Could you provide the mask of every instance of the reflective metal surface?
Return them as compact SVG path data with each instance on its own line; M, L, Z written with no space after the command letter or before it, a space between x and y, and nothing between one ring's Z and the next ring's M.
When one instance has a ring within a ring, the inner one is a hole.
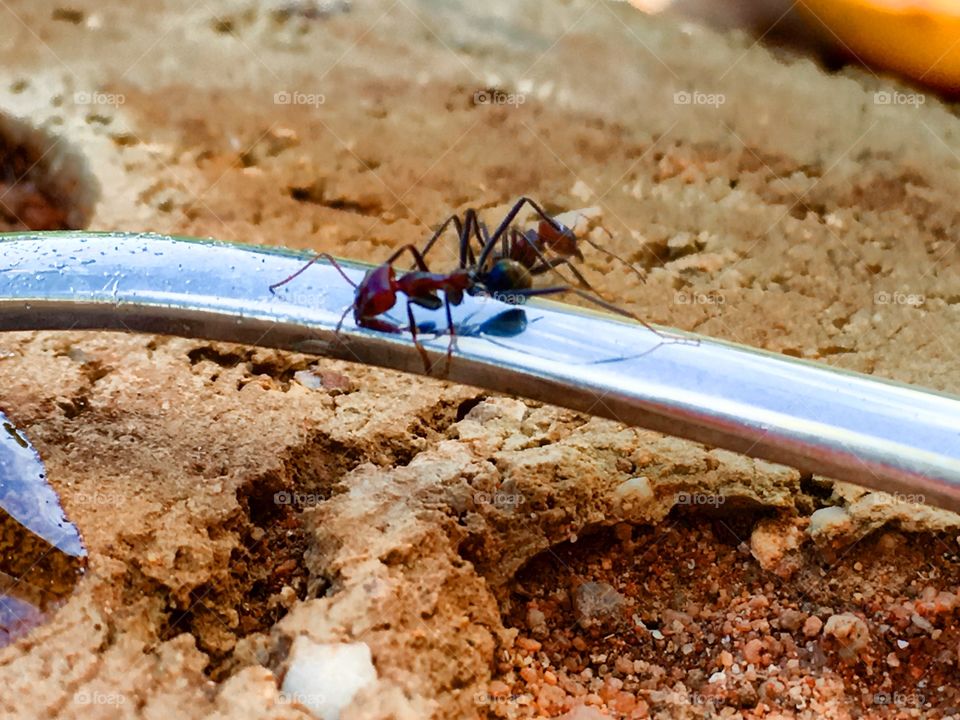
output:
M66 519L55 492L46 481L46 472L37 452L22 433L0 412L0 516L7 516L50 547L73 557L86 557L86 551L76 527ZM0 556L0 570L4 560Z
M36 451L23 434L0 412L0 648L27 634L30 630L45 621L55 609L64 603L74 590L85 568L87 553L77 529L65 516L53 488L47 483L45 469Z
M960 399L704 338L694 342L664 339L636 324L552 304L532 302L525 307L526 328L512 337L494 337L481 331L460 338L447 379L542 401L703 442L880 490L924 496L927 502L960 512ZM356 328L348 312L339 338L332 330L353 300L353 288L330 266L319 262L272 295L267 287L298 270L307 255L288 251L143 234L37 233L5 236L0 242L0 329L118 329L229 341L333 356L415 373L425 371L408 333L393 335ZM491 327L487 321L509 307L498 302L469 296L455 311L455 324L464 328ZM435 362L434 375L442 374L449 337L440 334L423 341ZM416 309L418 322L447 325L442 313ZM348 274L358 282L366 266L344 263ZM407 324L403 302L391 314L399 324Z

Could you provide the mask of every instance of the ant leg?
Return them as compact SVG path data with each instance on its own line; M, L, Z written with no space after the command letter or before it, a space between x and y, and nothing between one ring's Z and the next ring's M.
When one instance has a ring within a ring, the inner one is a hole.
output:
M424 272L429 272L429 268L426 263L421 252L416 247L411 244L405 244L397 249L382 265L391 265L405 252L409 252L413 257L419 269Z
M517 205L521 205L524 203L529 204L540 218L548 223L556 230L560 231L564 228L559 222L549 215L533 200L527 197L523 197L518 201Z
M603 247L585 235L580 239L599 251L617 260L626 267L632 270L638 277L642 283L646 283L646 272L640 270L632 263L608 249ZM612 241L613 237L612 233L601 225L598 225L599 229L603 231Z
M565 265L574 276L581 287L595 293L597 292L585 278L576 268L568 258L559 257L543 260L540 264L535 266L528 271L532 275L539 275L551 271L556 271L558 266ZM559 278L563 276L558 274Z
M558 231L562 231L562 227L556 220L551 217L532 199L522 195L511 208L498 227L495 231L493 236L499 238L512 223L524 205L529 204L539 216L546 221Z
M477 259L470 245L471 238L476 239L482 253L489 236L485 226L479 218L475 210L470 209L465 212L465 221L462 235L460 241L460 269L477 268Z
M269 286L270 293L274 293L276 288L285 284L296 278L312 265L321 259L326 259L340 274L350 285L356 288L357 284L351 279L346 274L340 265L334 257L326 253L319 253L309 260L305 265L283 280Z
M420 251L421 258L425 257L436 242L451 223L454 225L458 238L462 237L463 233L463 225L458 215L452 215L442 223L423 247ZM472 213L468 209L467 214Z
M521 197L511 208L493 233L487 240L481 253L478 260L477 267L483 268L497 242L507 231L524 205L529 203L541 214L546 217L546 215L533 200L527 197ZM559 231L563 229L553 220L548 218L549 222Z
M340 332L344 321L347 315L353 308L353 306L348 306L344 311L341 316L335 328L334 332L338 339L340 339Z
M367 318L361 322L361 327L374 330L380 332L394 334L402 334L406 329L390 321L377 318Z
M484 222L478 220L478 237L481 241L482 245L489 241L490 235L489 230Z
M536 288L512 291L512 295L528 297L555 295L570 292L579 296L610 312L618 314L638 322L659 337L664 339L668 337L638 316L603 300L590 293L571 286L556 286L544 288Z
M614 312L631 318L639 322L652 331L657 332L648 324L640 318L619 308L611 303L601 299L600 295L590 284L579 270L566 258L547 258L538 246L524 233L517 233L518 237L522 238L540 262L530 270L531 274L536 275L552 272L564 283L569 282L556 268L560 265L564 265L572 272L580 286L594 293L597 297L587 295L575 288L569 288L569 290L588 299L598 305Z
M413 301L407 300L406 306L409 325L409 330L416 348L420 355L424 365L425 374L430 375L432 368L432 364L427 354L425 349L418 339L416 322L413 313Z
M420 250L421 259L425 257L452 222L457 235L459 256L459 268L466 268L475 266L475 258L470 243L471 237L475 237L482 247L484 243L479 230L479 222L476 211L472 209L465 210L463 221L458 215L453 215L443 222Z
M501 258L511 258L512 256L510 249L518 242L517 237L522 234L520 231L515 228L511 228L510 231L504 234L501 241Z
M444 298L445 302L445 308L448 325L448 330L450 338L446 355L445 368L445 376L449 374L450 367L452 360L452 354L457 345L457 338L456 329L453 321L450 301L445 294Z
M463 269L470 267L467 262L472 262L473 255L470 244L473 228L475 227L477 220L476 212L472 209L467 209L464 215L464 221L462 226L458 226L458 251L459 261L458 268Z

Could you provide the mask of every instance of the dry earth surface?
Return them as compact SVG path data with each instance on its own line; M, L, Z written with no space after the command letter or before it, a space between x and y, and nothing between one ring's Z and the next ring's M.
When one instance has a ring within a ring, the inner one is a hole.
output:
M435 381L305 356L164 337L61 332L0 336L0 406L41 451L52 482L89 547L89 567L76 592L49 622L0 651L0 716L31 718L309 718L309 710L277 689L303 643L366 643L378 674L343 711L342 718L503 717L960 717L959 518L909 502L606 421ZM8 1L1 4L0 223L5 229L75 227L172 233L305 248L376 261L402 242L418 243L448 214L474 205L492 221L521 193L540 198L553 213L597 206L615 252L648 271L645 284L619 263L588 248L583 272L606 296L657 322L889 378L960 393L960 256L955 239L960 189L960 125L951 107L861 70L827 74L811 62L756 47L750 39L643 16L624 3L571 2L162 2L158 3Z

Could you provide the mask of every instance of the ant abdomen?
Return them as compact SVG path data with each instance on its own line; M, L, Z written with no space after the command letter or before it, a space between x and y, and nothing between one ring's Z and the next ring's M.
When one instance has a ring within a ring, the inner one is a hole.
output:
M494 295L519 290L525 290L531 288L533 284L533 278L528 268L518 261L507 258L502 258L494 262L489 271L483 274L482 282L486 289Z

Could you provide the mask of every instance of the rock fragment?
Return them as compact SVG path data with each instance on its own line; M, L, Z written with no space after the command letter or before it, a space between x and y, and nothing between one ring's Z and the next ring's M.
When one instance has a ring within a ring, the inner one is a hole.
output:
M581 626L585 628L603 627L607 628L616 626L622 618L622 614L625 604L625 598L611 585L601 582L586 582L577 587L574 593L574 604L576 617Z

